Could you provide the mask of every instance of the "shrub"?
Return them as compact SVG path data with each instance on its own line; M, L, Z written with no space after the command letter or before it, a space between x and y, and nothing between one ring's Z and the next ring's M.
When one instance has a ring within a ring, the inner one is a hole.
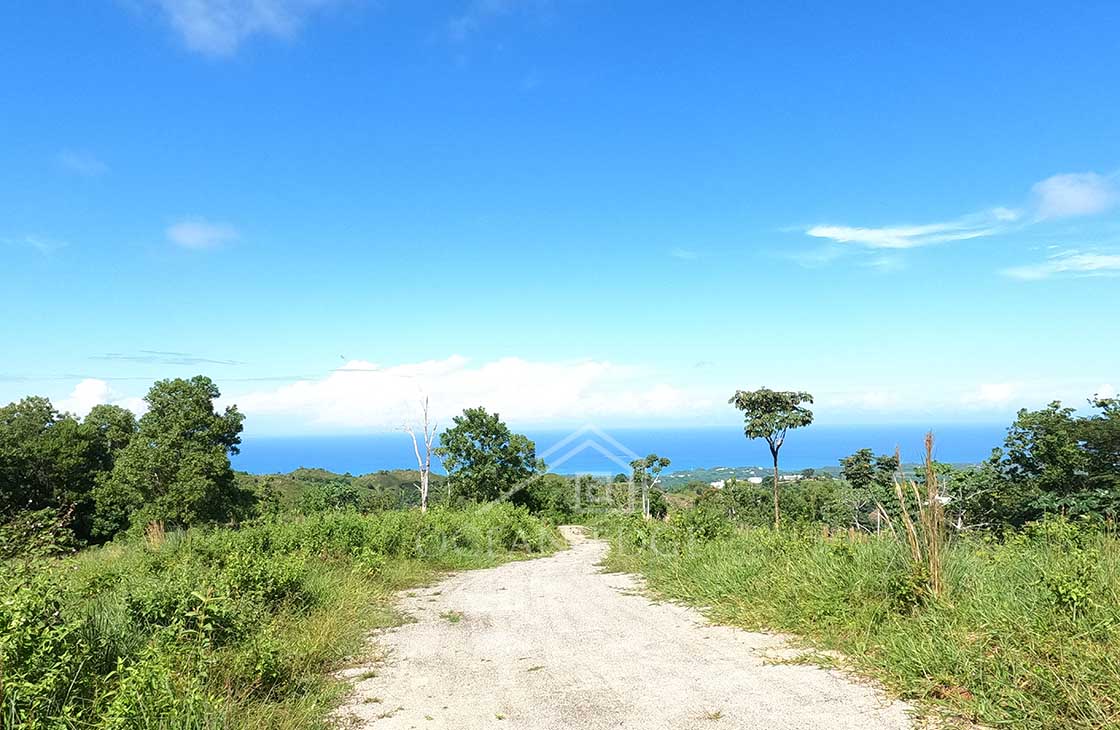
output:
M263 519L236 530L213 528L166 532L159 540L147 540L139 529L130 539L60 560L0 564L0 719L3 727L116 729L149 728L162 730L269 726L268 717L288 727L310 727L323 720L332 693L325 675L335 661L359 648L368 628L390 615L383 605L392 591L442 569L491 565L517 555L552 550L556 543L553 531L522 508L501 503L462 510L396 511L365 515L342 510L286 521Z

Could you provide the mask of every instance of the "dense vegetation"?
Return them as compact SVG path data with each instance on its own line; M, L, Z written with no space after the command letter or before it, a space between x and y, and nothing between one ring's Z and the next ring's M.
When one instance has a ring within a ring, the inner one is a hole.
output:
M428 512L400 508L415 504L414 472L385 472L357 477L307 469L287 475L251 476L232 472L228 456L238 448L242 418L236 408L214 409L218 391L210 380L202 377L157 382L147 396L149 410L137 421L127 410L99 405L83 420L56 411L45 398L28 398L0 409L0 728L309 728L324 723L340 687L326 673L361 647L368 629L394 621L389 599L394 590L426 580L439 570L486 566L555 549L557 534L522 505L480 503L433 480L438 495ZM543 478L525 487L518 501L542 512L557 507Z
M215 409L218 390L207 377L156 382L142 418L114 406L97 406L83 419L56 411L46 399L31 397L0 409L0 720L4 727L141 728L313 727L327 716L338 688L326 674L360 646L365 631L393 620L387 597L444 569L483 566L556 548L551 522L590 519L613 542L612 566L643 572L655 591L704 607L717 621L797 632L818 647L838 649L896 691L997 727L1104 728L1120 717L1120 549L1111 531L1120 503L1120 400L1094 398L1087 416L1058 404L1019 413L1003 445L983 464L963 469L927 460L922 470L908 476L896 456L861 450L841 460L836 474L807 472L752 481L725 480L720 489L703 482L669 494L659 484L669 458L651 454L611 480L548 474L531 441L482 408L468 409L441 435L438 448L447 478L415 471L388 471L354 477L313 469L263 476L233 473L228 457L238 450L243 418L236 408ZM746 436L768 438L775 461L787 431L811 423L808 393L738 392L732 402L744 412Z
M874 537L863 533L823 536L820 529L739 527L700 509L674 514L668 523L643 521L632 516L601 518L596 528L614 545L607 565L612 569L642 573L655 593L698 606L713 620L746 628L794 632L817 648L844 652L844 664L876 677L900 695L989 726L1021 729L1117 727L1120 697L1120 541L1099 529L1056 517L1031 525L1000 540L966 538L951 543L944 557L945 591L941 598L930 597L926 583L912 569L904 543L890 536ZM815 660L833 664L831 656L817 653Z
M338 688L324 674L348 655L359 650L366 630L392 621L388 598L393 590L422 581L438 570L487 566L515 556L552 550L554 532L522 509L507 505L485 505L466 510L388 511L370 515L333 511L305 518L261 519L236 530L195 528L166 534L154 529L143 539L112 544L57 561L8 561L0 571L0 656L4 662L0 714L4 727L51 728L308 728L322 721Z
M600 516L593 524L613 544L608 563L614 569L644 573L654 592L698 606L715 620L749 628L791 631L816 648L843 651L845 665L878 677L899 695L991 727L1088 729L1118 727L1120 715L1120 546L1113 529L1120 497L1120 401L1093 398L1094 412L1083 417L1057 403L1038 411L1021 410L1004 443L982 466L960 469L928 460L923 469L907 479L896 456L862 450L842 460L839 477L807 475L798 481L757 484L729 480L720 489L698 483L687 501L664 522L617 514ZM776 486L781 495L782 529L772 529L772 501ZM833 664L834 654L814 654L814 660Z

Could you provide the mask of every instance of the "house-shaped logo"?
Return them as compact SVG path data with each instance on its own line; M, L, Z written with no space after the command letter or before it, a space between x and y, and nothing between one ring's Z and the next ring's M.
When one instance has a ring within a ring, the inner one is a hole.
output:
M627 482L607 485L614 488L627 490L628 500L633 501L634 492L632 462L640 458L639 455L599 428L593 425L585 425L569 434L537 455L546 465L545 473L560 473L561 467L584 454L581 460L586 464L586 452L592 452L592 458L598 453L597 463L602 467L594 470L598 472L617 468L618 472L627 475ZM577 505L583 504L588 497L581 493L580 479L573 479ZM512 488L504 497L508 498L531 483L531 478ZM563 473L572 473L569 469Z

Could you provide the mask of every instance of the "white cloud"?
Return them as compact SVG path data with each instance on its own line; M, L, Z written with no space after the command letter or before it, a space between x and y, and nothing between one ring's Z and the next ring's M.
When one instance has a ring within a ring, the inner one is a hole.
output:
M979 385L974 391L965 394L961 400L965 405L990 406L996 406L1005 405L1021 394L1021 385L1014 383L991 383Z
M1117 205L1120 200L1120 196L1112 179L1093 172L1058 174L1037 183L1032 188L1036 214L1039 220L1091 215L1102 213Z
M166 235L170 241L184 248L197 249L204 249L216 247L236 240L239 236L237 229L228 223L219 223L211 222L201 219L179 221L167 228Z
M1098 253L1074 251L1064 251L1052 255L1042 262L1036 264L1013 267L1001 271L1005 276L1025 280L1041 280L1057 275L1090 276L1113 276L1120 275L1120 254Z
M62 150L56 157L57 164L64 169L75 174L87 177L94 177L105 174L109 168L104 162L88 152L73 150Z
M1095 391L1096 395L1101 398L1115 398L1117 391L1110 383L1106 383L1099 386Z
M807 235L831 240L843 244L854 244L873 249L908 249L946 242L972 239L992 235L1002 231L1006 224L1014 220L1014 213L1003 207L985 213L972 215L953 221L926 224L879 227L855 227L839 225L815 225L806 230Z
M138 415L144 413L147 409L147 404L142 398L126 397L114 391L105 380L88 378L79 382L74 388L68 397L58 403L59 410L72 413L80 417L85 417L94 406L101 404L114 404L128 409Z
M154 0L172 26L181 36L188 48L203 54L213 56L229 56L234 54L245 40L256 35L288 38L295 34L310 14L335 0Z
M1023 210L1000 206L951 220L931 223L866 227L831 224L812 225L804 231L808 236L869 249L910 249L942 243L990 237L1048 220L1103 213L1120 203L1120 195L1111 178L1092 172L1054 175L1032 186L1032 196Z
M681 248L677 247L670 250L670 256L683 260L694 260L699 258L699 253L693 250Z
M445 359L383 367L356 359L322 379L300 381L274 388L229 397L249 416L270 415L305 421L316 427L394 429L414 417L421 394L429 396L434 417L444 426L466 407L483 406L518 424L572 423L610 419L628 419L652 417L684 417L711 410L714 401L649 378L634 368L602 361L542 362L509 357L475 365L458 355Z

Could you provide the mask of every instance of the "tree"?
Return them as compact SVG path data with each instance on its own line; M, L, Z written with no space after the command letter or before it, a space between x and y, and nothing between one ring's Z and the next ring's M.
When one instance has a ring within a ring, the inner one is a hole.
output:
M225 521L238 516L252 504L252 493L237 484L228 456L237 453L244 416L233 405L221 412L215 411L214 402L221 394L209 377L196 376L190 379L170 379L156 382L145 397L150 409L140 420L137 432L117 458L111 476L96 489L96 528L101 535L109 536L131 524L158 521L184 526L200 523Z
M849 498L854 526L861 528L870 527L864 523L868 515L874 515L876 532L881 528L881 521L884 516L896 516L898 509L897 500L894 493L893 481L899 469L899 457L895 455L874 455L872 450L864 448L849 456L841 459L841 476L851 487Z
M125 448L137 431L138 426L136 417L132 412L119 406L108 404L100 404L93 407L82 421L82 425L87 429L98 444L105 461L105 471L111 470L117 454Z
M809 425L813 417L812 411L805 407L804 403L813 404L813 398L808 392L774 391L766 388L753 391L737 390L728 402L744 413L744 434L749 439L762 438L766 440L773 458L774 474L773 492L774 524L777 528L780 523L779 484L779 451L789 430Z
M453 425L439 436L440 446L433 451L441 458L456 492L462 497L474 501L495 501L524 481L542 466L536 458L535 444L523 435L513 433L497 414L488 413L483 407L465 409L463 415L453 417Z
M88 539L92 522L93 504L91 493L108 457L106 449L94 439L91 432L69 414L59 413L45 397L29 397L0 408L0 522L7 521L26 511L50 510L61 516L79 541Z
M1089 402L1102 413L1091 417L1074 417L1074 410L1055 401L1043 409L1032 411L1022 408L1008 431L999 464L1004 478L1024 509L1016 522L1026 521L1047 513L1102 516L1114 516L1120 507L1117 467L1120 463L1120 404L1114 399L1096 397Z
M426 512L428 507L429 482L431 469L431 457L433 453L433 443L438 426L429 423L429 402L426 396L422 402L422 438L426 448L422 457L415 429L411 424L405 427L411 438L414 446L414 450L418 465L419 475L419 483L417 487L420 497L420 506L421 512Z
M656 484L663 469L669 466L671 462L668 458L660 457L656 454L650 454L646 457L634 460L630 463L633 470L633 479L640 484L642 500L642 514L647 520L652 516L650 491L652 486Z

